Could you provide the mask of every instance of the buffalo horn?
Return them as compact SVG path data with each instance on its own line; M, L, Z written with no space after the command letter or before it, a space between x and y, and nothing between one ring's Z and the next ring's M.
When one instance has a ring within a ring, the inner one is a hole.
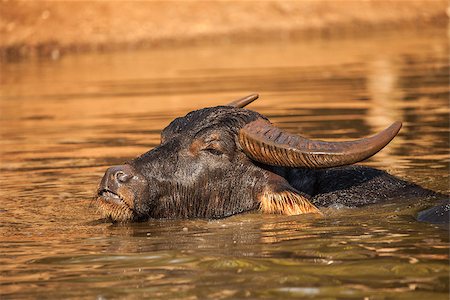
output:
M246 106L256 100L259 96L258 94L252 94L240 99L239 99L227 104L226 106L229 106L238 108L242 108Z
M283 131L276 127L266 120L262 119L258 119L243 127L240 131L239 136L239 142L245 154L254 160L268 165L290 167L302 167L314 169L319 168L324 168L347 165L362 161L374 155L389 143L397 134L402 126L402 122L395 122L390 126L376 135L370 137L352 141L338 142L328 142L316 140L310 140L298 135L290 134Z

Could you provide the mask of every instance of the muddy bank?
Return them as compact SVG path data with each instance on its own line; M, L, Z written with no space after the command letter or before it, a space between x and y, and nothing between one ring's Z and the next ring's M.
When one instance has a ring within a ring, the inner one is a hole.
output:
M288 39L303 36L339 36L345 34L363 34L374 30L404 28L419 29L432 26L447 26L447 0L426 0L410 1L398 0L376 1L365 0L343 1L324 0L314 1L266 1L262 2L250 1L221 2L203 1L136 2L116 1L107 2L23 1L4 1L0 2L0 49L1 57L6 60L29 56L44 56L57 59L61 54L74 51L148 48L169 45L209 42L238 42L251 39Z

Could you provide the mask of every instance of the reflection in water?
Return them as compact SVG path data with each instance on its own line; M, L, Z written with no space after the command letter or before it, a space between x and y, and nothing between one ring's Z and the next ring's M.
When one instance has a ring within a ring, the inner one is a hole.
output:
M369 61L368 84L367 88L370 95L371 104L367 111L368 115L366 119L375 133L377 128L381 128L398 120L404 120L399 112L399 103L403 99L401 92L397 85L398 74L395 69L395 65L387 58L381 57L370 62ZM399 155L395 155L394 151L388 147L385 151L381 151L376 158L380 161L383 161L385 165L393 165L400 157ZM401 145L403 141L402 135L399 135L396 139L396 143Z
M422 35L394 34L367 38L275 44L213 46L99 55L94 54L66 57L58 62L36 62L3 65L0 83L0 159L0 233L2 237L0 263L2 267L0 280L2 296L64 298L68 297L107 298L128 296L134 298L298 298L315 296L348 298L389 297L444 298L448 292L448 232L437 226L415 222L413 214L433 203L433 199L389 203L362 208L328 208L322 220L299 215L291 217L245 214L221 220L156 220L138 224L113 225L99 221L94 207L90 206L93 193L107 166L121 163L159 144L159 131L175 117L194 109L221 104L254 91L261 92L261 99L250 107L268 116L283 129L315 138L333 140L357 138L379 131L395 120L405 121L401 133L388 147L364 164L383 169L437 191L448 193L448 145L449 129L447 41L443 32L430 32Z

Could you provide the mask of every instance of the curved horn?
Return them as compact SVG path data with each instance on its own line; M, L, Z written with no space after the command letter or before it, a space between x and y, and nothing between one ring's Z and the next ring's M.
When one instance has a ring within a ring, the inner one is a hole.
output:
M226 106L231 106L233 107L242 108L246 106L257 99L260 96L257 94L252 94L245 97L234 101L227 104Z
M366 159L374 155L389 143L397 134L402 126L402 122L395 122L390 126L381 132L371 137L361 139L352 141L340 142L330 142L310 140L302 137L284 132L276 127L266 120L262 119L258 119L248 124L241 129L239 135L239 142L244 152L252 159L269 165L291 167L324 168L347 165L355 163Z

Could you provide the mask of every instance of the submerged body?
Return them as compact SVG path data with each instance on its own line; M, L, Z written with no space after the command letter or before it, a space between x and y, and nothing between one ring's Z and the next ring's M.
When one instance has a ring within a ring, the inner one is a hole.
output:
M277 171L296 189L303 192L311 197L311 202L318 207L326 207L332 205L341 205L349 207L356 207L404 198L406 194L410 198L433 196L438 194L430 190L425 189L413 183L402 180L383 171L373 168L354 165L321 170L286 169Z
M101 182L98 191L98 204L104 216L116 221L144 220L150 218L221 218L248 211L257 210L261 212L292 215L306 213L320 214L318 207L339 204L350 206L361 206L395 199L402 195L427 196L433 192L394 177L382 171L366 167L346 166L365 159L377 153L393 139L400 129L402 123L396 122L382 132L372 137L355 141L334 143L310 140L284 132L270 124L266 117L243 107L257 98L255 94L227 105L198 110L176 119L161 132L161 145L125 164L108 169Z

